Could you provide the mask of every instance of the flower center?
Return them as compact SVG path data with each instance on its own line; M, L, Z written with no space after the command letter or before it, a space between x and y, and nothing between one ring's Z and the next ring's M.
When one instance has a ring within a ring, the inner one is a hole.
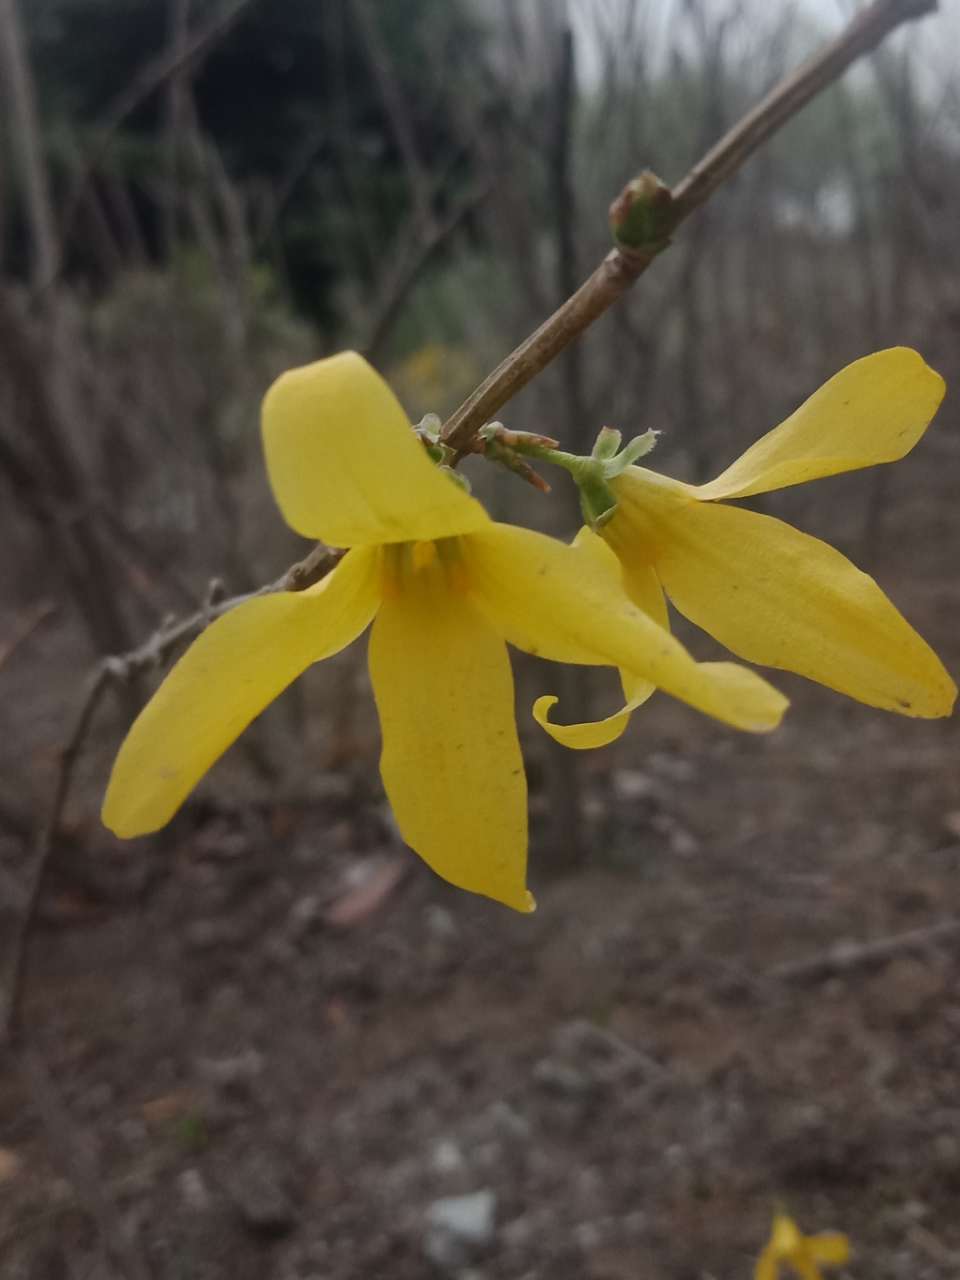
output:
M388 544L381 547L381 578L383 594L389 598L413 594L426 596L438 591L463 593L467 588L466 570L458 536L444 539Z

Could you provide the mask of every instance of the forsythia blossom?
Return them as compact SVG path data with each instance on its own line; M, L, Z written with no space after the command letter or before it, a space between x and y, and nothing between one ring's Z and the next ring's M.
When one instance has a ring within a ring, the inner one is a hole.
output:
M791 1218L783 1212L778 1212L775 1216L770 1239L761 1254L754 1271L754 1280L779 1280L782 1266L795 1273L799 1280L822 1280L821 1264L842 1265L848 1261L850 1254L849 1242L844 1234L832 1232L805 1237Z
M522 911L534 906L525 884L527 836L526 786L515 721L512 676L505 642L555 661L619 667L633 683L648 682L739 728L765 732L778 724L787 701L758 675L730 663L696 663L674 637L627 597L616 573L598 572L591 551L491 520L482 507L431 462L390 389L360 356L348 352L284 374L265 396L262 425L268 471L277 503L294 530L349 550L330 575L308 590L265 595L241 603L210 626L176 664L134 724L117 756L104 804L103 821L121 838L162 828L211 766L256 716L309 665L342 650L373 623L369 649L370 672L382 730L381 775L403 837L436 872L460 887L490 896Z
M679 612L744 660L797 673L869 705L919 718L950 715L957 688L938 658L872 580L835 549L773 517L725 504L722 500L742 498L901 458L919 441L944 396L944 381L912 349L894 348L862 358L837 373L787 419L752 446L718 478L700 487L683 483L637 466L628 466L607 483L615 506L608 519L582 531L577 543L595 560L598 574L620 575L627 593L661 626L668 626L666 595ZM632 711L650 696L655 686L624 670L625 708L601 723L558 726L546 719L556 698L539 698L533 714L554 738L576 749L605 745L621 734Z

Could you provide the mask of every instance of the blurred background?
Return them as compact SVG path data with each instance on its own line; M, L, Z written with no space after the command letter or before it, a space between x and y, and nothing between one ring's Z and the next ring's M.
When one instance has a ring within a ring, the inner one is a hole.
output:
M615 748L583 757L554 749L528 717L537 693L562 690L570 716L614 710L617 684L602 671L575 679L532 659L515 662L531 794L533 918L521 918L441 884L400 844L379 786L377 730L361 644L302 678L239 742L164 834L123 845L99 827L98 809L113 753L159 672L102 707L55 850L31 944L25 1025L50 1089L0 1073L0 1275L16 1277L550 1278L747 1277L779 1198L810 1228L843 1227L859 1248L850 1275L953 1278L960 1267L960 1012L951 932L916 947L895 940L955 918L960 824L955 724L900 721L779 675L794 704L785 727L766 741L747 740L657 696ZM348 346L364 351L395 387L412 417L446 413L577 285L608 249L607 205L644 166L671 183L776 80L839 28L856 6L824 0L138 0L0 0L0 963L5 976L37 832L87 669L203 604L215 579L232 595L272 579L309 548L282 523L266 484L258 435L259 400L280 370ZM951 7L898 34L795 120L687 225L637 288L500 415L509 427L551 434L585 452L601 425L663 431L654 465L678 477L708 479L850 359L891 344L913 345L954 385L927 440L898 467L840 477L754 503L838 545L872 573L956 672L960 338L958 11ZM548 500L506 473L470 471L496 515L571 536L578 510L560 475ZM879 958L832 949L895 939ZM677 624L699 656L714 647Z

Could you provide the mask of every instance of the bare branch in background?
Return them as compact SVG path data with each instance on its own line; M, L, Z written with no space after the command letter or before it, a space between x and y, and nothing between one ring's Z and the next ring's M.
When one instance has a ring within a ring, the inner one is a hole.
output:
M26 902L8 945L5 961L3 992L4 1003L0 1017L0 1046L16 1042L20 1030L26 954L30 931L36 916L46 872L53 853L63 811L69 796L75 767L85 745L93 717L111 682L110 666L102 662L92 673L71 730L61 751L50 808L38 838L33 860Z
M187 68L185 53L188 37L190 0L168 0L168 35L170 56L176 67L170 74L166 89L165 116L165 187L162 204L163 226L163 239L167 254L172 254L176 249L180 168L181 138L186 112L186 94L185 75Z
M380 90L387 116L404 163L409 190L416 215L426 234L432 231L434 218L429 193L431 182L417 145L414 123L410 117L409 107L375 17L369 6L368 0L351 0L351 8L362 36L367 58Z
M109 559L91 515L88 488L61 418L55 390L43 373L44 362L11 300L0 289L0 348L8 405L18 405L25 421L22 447L5 438L0 459L19 501L28 508L32 517L45 528L53 562L62 565L79 614L85 621L95 648L101 653L122 650L129 645L127 624L111 588Z
M574 126L577 88L574 34L568 22L567 0L555 10L556 29L550 44L554 66L549 157L549 200L555 223L550 229L553 241L555 298L562 301L575 289L579 274L577 264L577 204L573 178ZM582 796L583 758L557 744L549 744L549 782L551 835L559 866L569 869L583 864L586 858ZM562 404L558 416L570 448L575 451L588 448L584 433L588 430L583 353L581 345L573 344L561 355L559 372L562 388ZM586 671L573 667L562 667L557 672L558 694L567 714L576 722L589 718ZM563 490L571 506L577 507L573 486Z
M56 235L45 160L38 117L32 76L26 53L16 0L0 0L0 56L15 144L19 149L26 196L26 207L31 234L31 279L35 288L53 275L56 259Z
M762 143L835 80L855 61L876 47L895 27L936 10L936 0L878 0L860 12L837 38L777 86L709 151L674 189L668 227L672 231L736 172ZM627 254L615 248L571 298L514 350L454 413L444 426L444 440L452 447L463 451L480 427L616 302L649 267L656 253Z
M388 272L383 290L375 302L367 338L359 346L373 363L377 360L410 294L436 255L477 208L488 198L494 183L489 178L460 200L452 211L425 233L422 225L417 218L411 227L407 244L399 250L394 270Z
M44 600L28 612L26 616L20 619L13 632L0 646L0 670L9 661L24 642L38 629L40 625L56 611L56 604L50 600Z
M223 9L191 34L141 67L125 89L106 110L97 129L97 139L66 198L59 229L59 246L51 270L42 282L42 287L50 287L60 269L66 244L88 184L102 163L119 128L132 112L155 92L205 54L224 36L228 33L242 15L257 0L230 0Z

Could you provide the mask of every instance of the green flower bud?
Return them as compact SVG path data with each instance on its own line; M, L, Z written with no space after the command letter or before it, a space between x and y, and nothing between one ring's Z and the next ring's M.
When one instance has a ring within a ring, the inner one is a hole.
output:
M672 229L672 193L651 170L646 170L626 185L610 207L609 214L611 231L616 245L627 252L656 254L667 247Z

